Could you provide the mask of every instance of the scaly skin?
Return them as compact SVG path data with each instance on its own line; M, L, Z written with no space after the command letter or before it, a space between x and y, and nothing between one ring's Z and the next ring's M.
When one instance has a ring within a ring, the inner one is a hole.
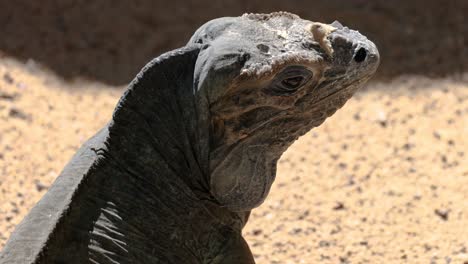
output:
M285 150L300 136L320 124L344 104L360 86L374 74L379 62L378 52L374 44L357 32L343 27L338 22L328 25L303 20L292 14L281 12L267 15L256 14L216 19L202 26L193 36L185 47L164 54L147 64L133 81L119 102L109 123L80 149L63 171L49 191L15 230L0 256L1 263L255 263L241 232L251 211L265 200L275 177L277 161Z

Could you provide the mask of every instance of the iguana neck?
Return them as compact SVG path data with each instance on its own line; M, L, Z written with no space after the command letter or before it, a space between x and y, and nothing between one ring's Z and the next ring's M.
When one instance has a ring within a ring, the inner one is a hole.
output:
M117 109L109 128L108 151L109 158L123 167L144 175L146 181L151 181L161 177L174 184L183 184L185 188L192 190L197 198L208 198L209 192L208 176L203 161L208 157L203 157L198 143L200 138L193 127L204 126L197 122L198 119L194 110L189 108L193 105L193 97L185 91L173 90L174 95L162 98L157 94L153 94L146 91L141 95L136 91L125 94L125 106Z

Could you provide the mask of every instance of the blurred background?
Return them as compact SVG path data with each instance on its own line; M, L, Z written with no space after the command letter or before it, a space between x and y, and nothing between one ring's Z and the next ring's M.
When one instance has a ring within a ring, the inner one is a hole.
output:
M225 0L221 1L201 0L190 0L152 1L148 0L122 1L107 0L95 1L63 0L30 1L26 0L10 1L2 0L0 4L0 51L23 60L32 59L45 65L65 78L84 77L115 85L128 83L145 62L161 53L184 45L196 29L208 20L223 16L237 16L247 12L260 12L267 13L280 10L292 12L308 20L330 23L336 20L352 28L358 29L378 45L382 56L382 63L379 72L378 78L387 78L402 74L422 74L432 76L442 76L465 70L468 64L468 23L466 17L468 13L468 2L463 0L436 1L414 0L376 0L372 1L360 0L331 0L327 1L277 0L264 1L252 0Z
M283 156L278 165L277 179L266 202L254 211L244 232L258 263L468 263L468 19L468 0L441 1L433 0L329 0L325 1L275 0L227 0L221 1L191 0L152 1L148 0L120 1L44 0L40 1L20 0L12 1L0 0L0 250L16 226L47 190L76 150L111 118L112 111L125 86L148 61L162 53L184 45L196 29L208 20L223 16L238 16L248 12L289 11L309 20L330 23L337 20L346 26L359 31L377 44L381 55L381 64L376 76L339 111L322 125L299 139Z

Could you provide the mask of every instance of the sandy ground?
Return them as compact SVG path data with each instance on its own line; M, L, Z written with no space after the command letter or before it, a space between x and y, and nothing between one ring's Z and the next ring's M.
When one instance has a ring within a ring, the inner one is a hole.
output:
M468 263L468 76L435 80L419 77L401 77L388 83L373 83L359 93L341 110L323 125L300 138L283 156L279 164L277 179L266 202L254 211L245 230L245 235L259 263ZM0 58L0 250L14 228L44 193L79 146L109 120L113 108L123 89L85 81L65 82L33 63L22 64L8 58Z

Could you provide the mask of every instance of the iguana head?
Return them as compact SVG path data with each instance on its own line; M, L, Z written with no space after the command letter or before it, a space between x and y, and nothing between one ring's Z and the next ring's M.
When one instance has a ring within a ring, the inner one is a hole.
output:
M194 34L189 43L198 43L204 45L197 59L194 77L198 95L208 102L211 125L209 162L211 192L220 204L234 211L250 210L263 202L267 195L275 177L277 161L285 150L299 137L314 127L318 126L344 104L362 84L373 75L379 65L379 54L375 45L359 32L351 30L337 22L328 25L304 20L295 15L282 12L270 14L246 14L241 17L216 19L205 24Z

